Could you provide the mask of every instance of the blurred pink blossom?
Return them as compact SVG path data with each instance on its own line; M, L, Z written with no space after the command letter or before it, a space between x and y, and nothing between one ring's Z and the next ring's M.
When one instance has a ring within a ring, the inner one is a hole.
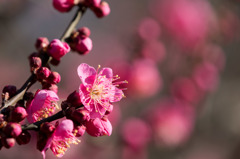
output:
M149 125L143 120L139 118L129 118L131 119L127 119L124 123L121 130L122 136L125 142L134 149L141 149L147 145L151 138L151 130Z
M190 105L177 101L173 99L167 99L162 101L161 101L154 106L147 114L153 129L153 134L155 142L159 145L164 146L171 147L175 147L180 145L184 143L190 136L193 128L194 120L193 115L194 115Z
M131 94L131 96L136 97L143 97L145 98L150 97L156 94L161 89L163 85L161 76L158 70L156 65L150 60L144 59L139 59L134 61L132 67L129 80L128 90Z
M206 61L207 61L213 64L216 68L217 69L221 71L223 71L225 67L226 58L224 52L224 51L219 45L213 44L208 44L204 45L201 49L202 49L200 54L205 62Z
M147 41L156 40L159 38L161 31L160 27L157 21L152 18L146 17L148 18L144 18L141 22L138 29L138 33L139 35L142 39Z
M159 41L152 41L148 42L147 41L144 45L143 43L143 47L141 51L141 52L144 58L147 58L159 63L160 63L165 59L166 53L166 49L163 43Z
M217 87L218 86L219 74L217 68L212 64L208 62L204 62L196 66L193 72L193 78L196 84L200 90L205 91L214 91Z
M193 48L200 44L201 44L205 41L207 37L210 32L211 27L216 26L216 18L215 14L212 9L210 4L205 0L170 0L166 1L162 0L160 1L158 0L150 6L151 11L156 18L158 18L174 39L184 48Z
M185 77L179 77L181 78L177 78L171 85L171 91L172 95L178 99L194 104L195 104L200 100L202 96L202 92L199 90L195 84L193 79Z

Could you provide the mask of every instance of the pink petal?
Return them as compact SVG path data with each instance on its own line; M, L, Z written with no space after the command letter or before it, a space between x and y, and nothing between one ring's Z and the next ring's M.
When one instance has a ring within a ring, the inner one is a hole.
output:
M53 91L49 90L46 90L48 99L51 101L58 101L59 99L58 95Z
M104 68L100 71L99 75L106 76L106 78L112 78L113 76L113 72L111 68Z
M83 64L80 64L77 70L79 76L83 84L86 84L85 79L89 77L90 76L96 75L96 70L92 67L85 63L81 63Z
M59 137L63 137L63 138L70 135L67 134L72 133L74 126L72 120L66 119L67 120L62 120L64 121L60 122L55 131L54 135Z
M105 115L106 109L104 108L99 104L98 103L96 107L98 107L98 111L96 111L95 106L93 103L92 105L89 106L93 109L90 111L90 118L93 119L97 118L101 118Z
M111 102L117 102L121 100L124 94L123 91L114 86L112 86L111 91L110 103Z
M101 122L103 126L106 133L106 135L110 136L112 133L112 127L111 122L107 119L103 120L101 120Z

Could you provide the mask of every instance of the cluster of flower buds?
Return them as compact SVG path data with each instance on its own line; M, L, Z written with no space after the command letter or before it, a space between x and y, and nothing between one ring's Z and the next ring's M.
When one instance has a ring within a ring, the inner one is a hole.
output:
M99 19L100 18L107 16L110 12L110 8L108 3L104 1L98 0L53 0L53 4L54 8L60 12L69 12L74 6L78 5L87 7L91 9Z
M82 27L84 28L79 28L78 30L73 32L69 38L68 37L67 41L69 44L72 50L77 52L82 55L84 55L88 53L92 50L92 41L89 37L91 33L90 29L86 27Z
M56 84L60 82L61 78L60 74L58 72L50 71L50 67L48 65L44 66L42 60L46 60L49 55L51 58L51 64L55 65L59 64L61 58L70 51L70 49L69 45L65 42L61 42L60 40L56 39L53 40L49 43L48 39L44 37L39 37L36 41L35 46L38 52L32 53L29 57L30 69L33 74L35 74L38 81L41 82L42 86L43 89L52 90L57 93L58 89L58 88Z
M0 116L0 133L1 131L0 138L0 150L3 146L4 147L8 149L14 146L16 142L20 145L27 144L30 140L31 136L29 132L27 131L22 131L21 125L20 122L24 120L27 116L26 108L22 107L19 103L15 105L17 106L10 106L4 109L4 110Z

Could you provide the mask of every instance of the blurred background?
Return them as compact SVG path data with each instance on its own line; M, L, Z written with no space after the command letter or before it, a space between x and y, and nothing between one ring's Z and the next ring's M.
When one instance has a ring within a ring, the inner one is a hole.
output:
M80 82L76 69L83 62L95 67L99 65L113 68L114 74L118 74L123 80L128 80L128 88L125 92L126 98L114 105L114 109L109 118L113 126L113 136L94 138L86 134L81 138L81 142L78 146L73 145L62 158L67 159L158 159L240 159L240 69L239 65L240 55L239 35L240 29L240 0L126 0L118 1L108 0L111 10L111 15L99 20L89 9L78 24L78 27L88 26L91 31L90 37L93 42L93 50L87 55L81 56L76 53L68 53L62 60L60 66L51 68L60 73L62 78L59 87L59 95L62 100L66 99L68 94L78 89ZM51 0L36 1L32 0L0 0L0 69L1 75L0 84L1 88L8 84L16 85L19 89L30 74L30 70L27 57L35 50L35 40L39 37L46 37L50 40L60 37L74 14L77 7L68 13L59 13L53 8ZM0 159L11 159L16 157L20 159L29 158L41 159L43 155L35 148L36 140L33 135L31 143L25 146L16 146L8 150L3 148L0 152ZM47 159L56 158L49 149L47 153ZM36 85L31 90L35 90L41 86Z

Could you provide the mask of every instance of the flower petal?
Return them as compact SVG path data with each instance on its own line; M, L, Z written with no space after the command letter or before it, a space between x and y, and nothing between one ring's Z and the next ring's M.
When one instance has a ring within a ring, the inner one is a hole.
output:
M62 121L61 121L57 127L55 131L55 134L54 135L61 138L61 137L63 138L70 135L67 134L72 133L74 127L73 124L72 120L67 119Z
M106 78L112 78L113 76L113 72L111 68L104 68L100 71L99 75L104 76L106 76Z
M109 97L110 102L117 102L121 100L124 95L123 91L120 89L114 86L112 86L111 89L111 94L110 99Z
M80 64L77 70L78 74L78 76L79 76L81 80L84 85L86 84L86 80L85 82L86 78L88 78L90 76L96 75L96 70L92 67L85 63L81 63L83 64Z

